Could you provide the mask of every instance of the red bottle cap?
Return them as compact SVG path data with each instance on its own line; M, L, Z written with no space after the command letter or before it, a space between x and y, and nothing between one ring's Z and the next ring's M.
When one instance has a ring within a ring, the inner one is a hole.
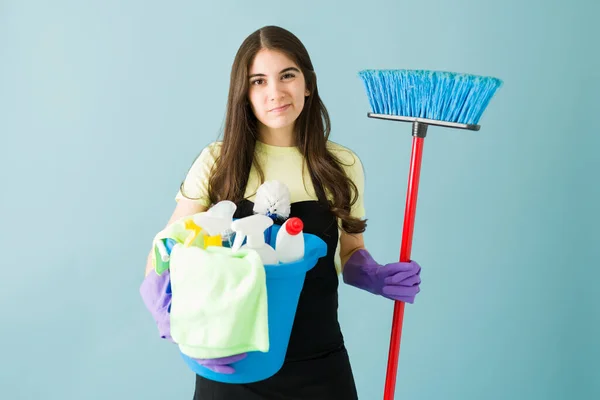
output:
M302 231L303 227L303 223L300 218L294 217L290 218L286 224L286 229L287 233L293 236L297 235L298 234Z

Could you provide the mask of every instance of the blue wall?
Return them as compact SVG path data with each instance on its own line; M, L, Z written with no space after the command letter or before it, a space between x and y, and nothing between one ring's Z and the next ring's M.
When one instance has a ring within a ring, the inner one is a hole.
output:
M5 399L191 399L194 380L173 346L159 340L138 293L151 238L165 223L174 206L173 197L191 162L207 142L215 139L222 124L230 64L243 37L264 24L278 24L295 32L309 49L319 76L320 90L333 119L333 139L357 151L367 173L366 204L370 221L365 243L381 263L398 258L410 147L410 125L367 119L368 101L356 73L362 68L415 68L452 70L500 77L506 82L485 112L480 133L431 128L426 142L412 256L423 265L423 287L416 304L407 306L398 377L397 399L591 399L600 397L598 368L600 323L596 293L600 257L597 123L600 61L597 49L599 4L591 0L559 1L386 1L306 2L80 1L35 2L14 0L0 2L0 175L3 189L1 198L2 312L0 385ZM393 303L342 285L340 315L362 400L382 397Z

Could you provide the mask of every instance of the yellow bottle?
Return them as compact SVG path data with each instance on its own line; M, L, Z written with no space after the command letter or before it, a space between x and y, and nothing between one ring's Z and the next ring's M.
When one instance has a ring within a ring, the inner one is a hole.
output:
M192 231L186 238L184 242L184 246L187 247L191 246L191 245L197 238L200 234L202 230L203 229L192 220L194 219L187 219L184 224L185 224L185 229L188 230Z

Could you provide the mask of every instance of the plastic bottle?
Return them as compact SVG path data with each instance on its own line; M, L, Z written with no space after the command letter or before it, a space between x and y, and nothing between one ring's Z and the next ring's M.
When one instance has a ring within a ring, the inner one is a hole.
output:
M194 243L201 232L201 227L197 225L193 219L192 217L192 219L188 219L184 221L184 225L186 230L191 231L187 236L184 242L184 247L189 247Z
M289 263L297 261L303 258L305 249L303 230L303 224L302 220L296 217L294 217L285 221L285 222L279 230L277 234L275 246L276 253L281 263Z
M160 256L162 261L167 263L170 259L170 252L168 252L167 248L163 239L158 239L155 244Z
M232 220L225 217L211 215L207 212L195 214L193 218L194 222L204 230L208 235L204 237L205 247L214 246L223 246L222 235L230 227Z
M163 262L169 262L170 260L170 256L172 249L176 243L174 239L168 238L164 238L166 239L160 239L156 241L156 247Z
M273 220L265 215L255 214L235 221L231 225L232 230L236 233L232 249L234 252L240 249L251 249L256 251L261 257L263 264L268 265L275 265L279 263L277 255L275 251L269 244L265 243L264 236L264 231L273 224ZM243 241L247 236L247 243L242 246Z
M222 200L214 205L208 210L206 211L209 215L217 217L221 217L229 219L231 223L231 221L235 212L237 208L236 204L230 201L226 200Z
M177 242L174 239L170 238L166 238L164 241L167 252L170 255L172 251L173 248Z
M233 232L231 229L231 224L233 220L233 216L237 208L236 204L228 200L222 200L211 207L205 214L215 217L219 217L224 219L223 224L227 221L224 229L220 231L221 239L221 243L223 247L232 247L233 243Z

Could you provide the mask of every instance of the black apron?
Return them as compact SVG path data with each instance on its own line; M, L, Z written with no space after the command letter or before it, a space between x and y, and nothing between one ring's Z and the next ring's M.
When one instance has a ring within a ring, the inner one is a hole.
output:
M291 204L290 217L300 217L304 224L304 232L319 236L327 245L327 255L319 260L315 267L307 273L304 286L301 293L284 365L275 375L265 380L248 384L231 384L212 381L197 375L194 400L352 400L358 399L351 367L338 320L338 287L339 283L334 261L335 252L338 241L338 233L337 220L328 208L315 201L304 201ZM239 205L233 218L241 218L253 214L253 202L244 199Z

